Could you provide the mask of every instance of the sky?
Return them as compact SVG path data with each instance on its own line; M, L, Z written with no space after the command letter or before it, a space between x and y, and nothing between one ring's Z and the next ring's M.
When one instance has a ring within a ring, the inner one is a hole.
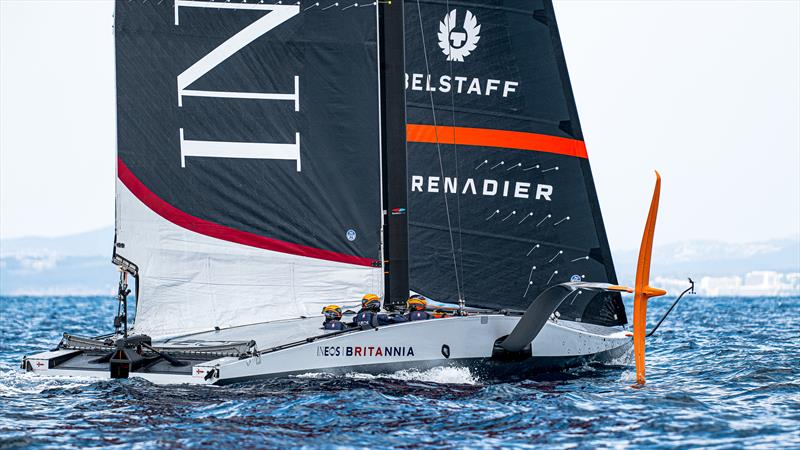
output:
M800 231L800 1L623 1L571 0L555 2L561 35L611 248L626 249L638 247L654 181L653 170L659 169L663 180L656 244L701 239L747 242L796 236ZM114 224L115 101L112 21L113 3L104 0L50 1L0 0L0 238L67 235Z

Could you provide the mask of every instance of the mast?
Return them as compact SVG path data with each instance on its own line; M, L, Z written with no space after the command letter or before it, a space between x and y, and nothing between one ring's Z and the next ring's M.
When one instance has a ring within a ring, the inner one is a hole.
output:
M405 66L404 43L404 0L394 0L386 2L379 2L379 32L381 104L381 129L383 172L383 193L385 213L384 226L384 259L385 307L391 310L405 305L409 290L407 200L406 110L404 82Z

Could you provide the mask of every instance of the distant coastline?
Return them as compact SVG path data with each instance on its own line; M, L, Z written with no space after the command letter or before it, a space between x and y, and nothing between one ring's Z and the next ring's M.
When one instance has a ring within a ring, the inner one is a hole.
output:
M713 297L720 296L800 296L800 235L784 239L734 244L717 241L688 241L663 245L655 247L651 278L654 285L667 289L671 296L688 287L687 277L694 278L698 295ZM0 296L98 296L115 295L118 274L110 262L114 235L113 227L108 227L94 231L54 238L32 237L0 240ZM633 284L637 253L633 250L614 251L614 261L620 284Z

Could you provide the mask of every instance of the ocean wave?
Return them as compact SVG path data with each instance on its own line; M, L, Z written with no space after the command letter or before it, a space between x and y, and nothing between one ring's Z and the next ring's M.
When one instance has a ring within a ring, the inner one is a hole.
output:
M546 376L511 382L484 381L478 374L464 367L441 367L425 370L404 370L382 375L358 372L337 375L315 372L223 386L159 386L140 379L114 380L36 377L18 368L23 354L52 347L63 331L87 330L91 333L107 330L116 305L108 298L59 298L39 299L8 297L0 299L0 442L0 448L86 448L115 446L121 448L293 448L407 448L411 447L466 448L689 448L800 448L800 401L800 341L797 337L800 298L703 300L683 301L648 343L647 385L634 389L635 373L629 354L610 365L589 365ZM670 305L653 302L653 318Z

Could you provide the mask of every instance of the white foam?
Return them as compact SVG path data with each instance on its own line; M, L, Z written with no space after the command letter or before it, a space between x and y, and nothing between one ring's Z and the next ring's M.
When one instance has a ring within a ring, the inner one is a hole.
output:
M414 380L438 383L455 384L462 384L475 385L480 383L478 377L472 374L468 367L435 367L430 369L422 371L416 370L401 370L388 377L404 380Z
M97 382L98 379L86 377L72 377L47 375L43 376L27 372L11 372L0 376L0 393L5 395L14 394L18 395L39 394L46 390L54 388L65 389L82 388Z
M307 372L309 373L305 373L292 376L296 378L317 379L322 379L333 378L334 376L333 374L322 372Z
M631 347L628 351L621 355L603 364L613 366L630 366L633 362L633 348Z
M635 370L626 370L621 373L619 378L620 382L624 384L635 383L636 381L636 374Z
M479 384L478 378L472 374L468 368L462 367L436 367L426 370L410 369L402 370L389 374L376 375L361 373L350 373L345 376L357 379L365 379L386 378L405 381L417 381L430 382L444 384L461 384L474 385Z
M361 380L392 379L404 381L416 381L429 382L443 384L456 384L475 385L480 384L479 378L473 375L469 369L465 367L436 367L426 370L408 369L386 374L374 374L355 372L351 372L344 375L345 378L348 378ZM296 378L317 379L326 379L335 377L332 374L323 372L311 372L297 375Z

